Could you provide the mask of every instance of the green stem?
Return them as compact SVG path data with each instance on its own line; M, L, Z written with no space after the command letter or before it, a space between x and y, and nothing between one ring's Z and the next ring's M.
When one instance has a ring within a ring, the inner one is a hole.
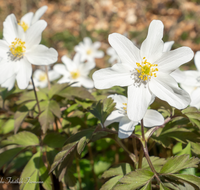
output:
M51 89L51 86L48 73L48 66L45 66L45 70L47 78L48 84L48 89Z
M35 97L36 99L39 112L40 115L41 111L39 104L38 97L37 95L36 90L32 76L31 77L32 83L34 91Z
M142 162L144 154L142 146L141 146L139 154L139 160L138 165L138 169L142 168Z

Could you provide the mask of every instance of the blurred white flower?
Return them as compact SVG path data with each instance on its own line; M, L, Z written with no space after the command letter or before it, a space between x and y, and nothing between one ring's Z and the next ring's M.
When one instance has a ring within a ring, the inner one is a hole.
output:
M53 63L57 61L58 54L56 50L52 48L48 48L43 45L39 45L41 39L41 35L44 29L46 28L47 24L46 22L42 20L38 21L29 28L25 34L21 27L18 26L14 13L8 16L3 24L4 28L3 29L3 35L4 39L0 41L0 56L2 59L0 63L0 84L4 86L7 85L10 90L12 80L13 82L15 77L18 85L20 89L24 89L28 86L32 73L32 68L31 64L38 65L48 65Z
M97 41L97 42L92 43L92 41L89 37L85 37L83 40L83 42L81 42L74 48L76 52L80 54L81 56L81 62L87 61L92 62L96 61L95 60L95 58L102 58L104 56L104 52L98 50L101 45L101 43Z
M24 15L19 22L18 25L22 27L24 31L25 32L26 32L28 28L41 18L42 16L46 11L48 7L46 6L42 6L42 7L38 9L35 13L35 14L32 12L30 12Z
M53 69L58 73L64 76L57 82L60 83L66 83L71 82L69 83L78 82L72 85L73 86L83 86L86 88L93 88L94 86L93 82L88 76L89 72L95 67L95 63L93 62L87 62L85 63L81 62L80 58L80 54L76 54L73 59L74 60L69 59L67 56L63 56L61 59L64 64L58 64L54 65Z
M127 113L127 105L128 101L126 97L125 96L114 94L116 95L112 95L108 96L108 98L112 98L116 104L116 110L113 111L107 118L104 124L107 126L115 122L119 122L119 129L118 134L119 138L126 138L130 136L134 130L136 125L141 122L140 121L133 121L128 118ZM143 120L145 128L146 127L150 127L162 125L164 123L164 119L162 115L158 112L154 110L150 109L148 109L145 114Z
M108 61L110 63L113 65L115 63L120 63L120 58L119 57L114 49L115 48L109 47L106 52L110 57Z
M190 98L187 92L179 88L177 82L169 74L181 65L189 61L193 58L193 51L187 47L182 47L172 51L163 52L164 43L162 40L164 27L162 22L158 20L154 20L150 24L147 37L142 44L140 50L128 39L122 35L116 33L109 35L109 42L118 54L122 63L118 63L109 68L102 69L94 72L93 76L94 84L97 89L107 89L116 86L128 86L128 101L127 114L130 120L137 121L141 120L144 116L149 105L152 100L156 96L162 100L167 101L170 105L175 107L178 109L184 109L190 102Z
M198 109L200 109L200 51L197 51L194 58L194 62L196 66L197 70L192 70L184 71L184 73L186 77L184 81L180 84L182 88L190 94L191 100L190 106L193 106L197 108Z
M44 88L48 86L48 81L46 72L42 70L38 69L33 73L33 79L35 87L37 87ZM53 81L59 78L60 76L60 74L53 70L49 70L48 73L49 81ZM33 85L31 83L28 87L28 89L33 89Z

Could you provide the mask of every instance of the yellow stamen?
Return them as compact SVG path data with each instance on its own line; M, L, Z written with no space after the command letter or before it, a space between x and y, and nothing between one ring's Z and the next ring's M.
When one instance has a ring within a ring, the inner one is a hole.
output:
M143 57L143 60L141 64L140 63L136 63L136 64L138 68L136 68L136 71L140 74L139 77L140 79L145 81L149 80L152 76L156 77L156 73L153 73L159 70L157 69L159 68L153 68L159 66L156 64L151 64L149 61L148 63L146 57Z
M124 107L123 108L127 113L127 103L124 103L122 104L126 106Z
M46 81L47 79L47 78L46 74L41 74L39 77L39 81Z
M77 70L78 71L73 72L75 71L70 72L72 79L76 79L80 76L80 72Z
M10 44L13 44L9 46L11 54L15 57L13 58L22 58L26 50L25 43L26 42L22 42L21 39L17 38L15 38L15 41Z
M24 21L20 22L17 24L20 25L23 29L25 33L29 27Z
M86 53L88 54L86 55L90 55L92 52L89 48Z

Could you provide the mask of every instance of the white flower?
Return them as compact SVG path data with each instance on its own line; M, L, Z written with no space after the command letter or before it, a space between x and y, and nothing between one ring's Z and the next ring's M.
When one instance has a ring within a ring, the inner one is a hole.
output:
M171 72L184 63L190 61L193 57L193 51L187 47L182 47L172 51L163 52L163 48L164 44L162 40L164 27L162 22L158 20L154 20L150 24L147 37L142 44L140 50L129 40L122 35L116 33L109 35L109 42L118 54L122 63L116 64L109 68L102 69L95 72L93 75L94 84L97 89L107 89L116 86L128 86L128 102L127 113L130 120L138 121L143 118L150 103L155 96L167 102L171 105L179 109L185 108L190 102L190 98L188 93L178 87L177 82L170 75Z
M74 60L69 59L67 56L63 56L61 59L64 64L56 64L53 68L54 70L64 76L57 82L60 83L66 83L71 82L69 83L78 82L74 84L71 86L81 86L81 85L87 88L93 88L94 86L93 82L88 76L89 73L91 69L92 69L95 67L95 63L94 62L90 62L82 63L80 60L80 54L76 54L73 59Z
M31 77L32 72L32 68L31 64L38 65L48 65L53 63L57 61L58 54L55 49L51 48L50 49L43 45L39 45L41 39L41 35L42 31L46 28L47 24L46 22L42 20L38 21L29 28L25 34L21 27L18 26L14 13L8 16L3 24L4 28L3 29L3 35L4 39L0 41L0 56L2 59L0 63L0 84L4 85L10 80L16 78L18 85L20 89L24 89L27 87Z
M197 70L192 70L184 71L184 72L186 76L185 80L180 84L182 88L188 92L190 94L191 100L190 106L193 106L197 108L198 110L200 107L200 51L197 51L194 58L194 62L196 66Z
M119 129L118 134L119 138L126 138L130 136L134 130L136 125L141 122L140 121L133 121L128 118L127 113L127 105L128 101L126 97L125 96L114 94L116 95L112 95L108 96L108 98L111 97L114 101L116 104L116 110L113 111L107 118L104 124L107 126L115 122L119 122ZM158 112L154 110L150 109L148 109L145 114L143 120L145 128L146 127L150 127L162 125L164 123L164 119L162 115Z
M98 49L101 45L101 43L97 41L97 42L92 43L91 39L89 37L85 37L83 40L83 42L80 42L79 45L75 46L75 51L81 55L81 62L87 61L94 62L95 60L95 58L102 58L104 55L103 51L98 51Z
M108 61L110 63L113 65L115 63L120 63L120 58L119 57L114 49L115 48L109 47L106 52L110 57Z
M35 87L37 87L44 88L48 86L48 81L47 76L45 71L38 69L36 70L35 71L33 75L33 79ZM53 70L49 70L48 73L49 81L52 81L58 79L60 76L61 75L57 73L57 72ZM33 87L33 85L29 85L28 88L28 89L32 89Z
M42 16L46 11L48 7L46 6L44 6L42 7L35 12L35 14L32 12L30 12L24 15L19 22L18 25L22 27L24 31L25 32L26 32L28 28L41 18Z

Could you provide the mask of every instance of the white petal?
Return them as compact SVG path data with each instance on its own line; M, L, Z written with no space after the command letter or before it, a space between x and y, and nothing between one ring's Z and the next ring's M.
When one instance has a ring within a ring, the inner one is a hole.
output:
M200 72L200 51L197 51L194 57L194 62L199 72Z
M191 95L193 92L197 87L193 86L183 85L185 84L180 84L181 88L183 89Z
M147 61L153 63L162 56L163 48L164 44L162 40L163 34L163 32L164 26L162 22L158 20L153 20L150 24L149 26L147 38L144 40L141 46L141 58L146 57Z
M37 47L33 49L29 52L25 54L27 58L29 61L30 62L35 65L48 65L56 62L58 58L58 54L56 50L53 48L47 48L46 46L42 45L37 45L39 46L35 46Z
M1 86L7 88L9 90L10 90L14 87L15 81L15 79L16 75L13 75L13 76L6 80Z
M94 83L90 78L86 77L78 77L80 78L76 81L79 81L83 87L84 86L86 88L93 88L94 87Z
M66 68L69 70L67 71L71 71L69 72L73 71L77 69L77 66L75 62L70 59L66 56L64 54L64 57L63 55L61 59L62 61L66 66ZM78 56L77 58L78 54L76 54L76 58L74 59L78 58Z
M191 70L187 70L189 71L184 71L184 73L186 76L185 80L181 83L184 85L193 86L200 86L200 73L199 71Z
M145 114L143 121L144 121L144 126L146 127L150 127L162 125L164 122L164 117L158 112L156 110L148 109L146 113Z
M42 16L46 11L48 7L47 6L43 6L36 11L32 20L32 23L30 24L33 24L41 18Z
M135 128L135 124L136 126L138 122L132 121L126 116L124 117L120 120L119 126L118 137L122 139L127 138L131 135Z
M46 75L46 73L42 70L39 69L35 70L33 74L33 78L34 78L38 80L39 80L40 76L42 75Z
M95 63L93 62L87 62L85 63L81 63L79 66L79 70L81 71L81 75L87 76L90 72L95 66Z
M176 69L176 70L169 74L179 83L185 82L184 81L186 78L185 72L181 71L180 69Z
M25 34L25 43L26 41L25 45L27 50L27 52L34 46L39 44L41 40L41 36L44 29L46 28L47 24L44 20L39 20L41 21L37 21L36 23L29 27Z
M56 80L57 79L61 76L60 74L53 70L49 70L48 72L49 80L52 81Z
M139 87L137 86L132 85L128 87L128 98L127 113L128 117L133 121L139 121L143 118L152 99L152 94L151 94L147 85L146 86L142 84Z
M0 40L0 57L6 57L9 55L7 54L9 51L9 47L8 43L4 40Z
M128 86L132 84L133 84L133 80L131 78L131 74L130 72L132 69L129 65L125 64L116 64L109 68L101 69L95 72L94 73L92 77L93 77L95 88L100 89L106 89L110 88L114 86Z
M96 51L94 55L95 58L102 58L104 56L104 52L102 51Z
M114 34L110 34L108 40L110 44L115 50L119 56L123 64L124 63L129 63L134 69L136 66L136 62L140 62L141 60L139 49L132 43L129 39L122 35L121 34L113 33Z
M17 73L16 77L17 83L20 89L23 89L27 88L28 85L31 78L32 70L31 63L27 60L24 58L20 60L20 66L21 66L18 73Z
M93 48L96 49L100 48L101 44L102 43L98 41L93 43Z
M12 14L8 16L7 17L4 22L3 25L3 36L6 41L10 44L18 37L18 32L17 30L18 26L15 15L13 14Z
M83 41L86 46L90 46L92 44L92 40L88 37L85 37L83 40Z
M183 109L188 106L191 100L189 94L185 91L179 88L176 81L169 75L164 73L159 73L161 72L157 73L157 77L153 78L151 78L151 80L149 83L149 87L152 93L162 100L166 101L167 102L172 106L178 109Z
M193 58L194 54L190 47L182 47L171 51L165 52L164 52L162 57L154 63L157 63L158 65L158 70L162 72L166 72L170 73L176 69L181 65L189 61Z
M198 110L200 107L200 87L199 87L193 91L191 95L191 101L190 105L196 107Z
M40 88L44 88L48 86L48 81L46 80L47 81L42 81L38 82L38 87Z
M70 78L66 76L63 77L59 80L58 81L59 84L63 83L67 83L71 82Z
M164 43L163 52L166 52L171 50L172 46L174 43L174 41L168 41L170 42L166 42Z
M121 111L123 111L125 110L122 108L127 106L123 104L127 104L128 100L127 97L126 97L122 95L119 95L115 94L113 95L109 95L108 98L112 98L114 101L115 104L116 102L116 107L115 105L116 109L117 109Z
M30 12L26 14L21 18L20 23L22 23L22 21L26 23L24 24L27 24L29 27L31 24L31 23L33 16L33 12Z
M68 75L66 76L70 76L69 71L67 70L65 65L63 64L58 64L54 65L53 69L58 73L65 76Z
M114 110L106 119L105 124L104 122L105 127L106 127L112 123L119 122L121 122L119 121L123 118L121 117L124 117L124 113L123 115L119 110Z

